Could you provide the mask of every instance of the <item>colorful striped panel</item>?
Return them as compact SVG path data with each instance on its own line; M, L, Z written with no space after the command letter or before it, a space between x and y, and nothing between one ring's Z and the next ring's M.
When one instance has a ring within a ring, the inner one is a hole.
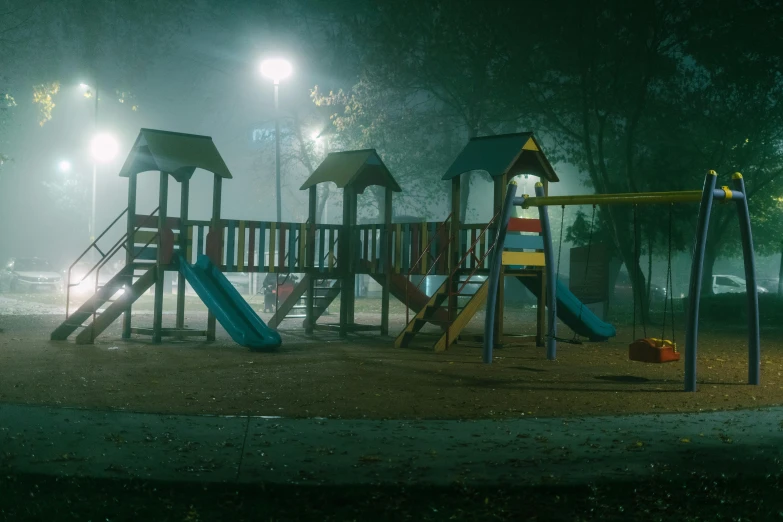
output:
M518 232L541 233L542 230L540 220L527 218L516 218L512 217L509 222L508 229L509 232Z
M275 250L276 246L277 232L276 228L277 224L276 222L270 222L269 235L269 242L268 265L268 272L273 273L275 272Z
M244 264L245 252L245 223L242 219L238 223L237 237L236 260L236 272L244 272L245 262Z
M259 225L259 239L257 251L258 253L258 272L267 272L266 246L267 223L261 222Z
M505 239L504 246L505 249L518 251L525 250L543 250L544 244L543 237L536 235L514 235L508 234Z
M278 237L279 237L277 255L277 261L276 261L278 269L281 270L285 267L285 255L287 235L287 231L288 227L286 223L280 223Z
M502 252L502 265L545 266L545 258L543 252Z
M248 259L247 268L248 272L255 272L255 234L256 236L255 224L252 222L248 224Z
M225 263L226 267L226 271L235 271L235 247L236 239L235 237L236 221L230 219L227 224L226 249L226 259Z

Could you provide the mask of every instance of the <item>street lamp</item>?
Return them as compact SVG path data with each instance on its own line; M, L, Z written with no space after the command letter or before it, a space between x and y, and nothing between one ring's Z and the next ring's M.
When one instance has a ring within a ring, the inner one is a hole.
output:
M72 165L70 161L66 160L63 160L58 163L58 168L61 173L65 174L69 173L72 169Z
M279 107L278 96L279 82L292 74L292 66L286 59L265 59L261 64L261 74L273 81L274 85L275 119L276 171L276 219L278 223L282 221L281 188L280 159L280 139L279 116Z
M119 150L119 146L115 138L109 134L105 133L95 135L90 144L90 150L93 161L92 194L90 228L90 238L92 243L95 239L96 221L96 199L97 177L97 167L98 163L107 163L113 160L116 156Z

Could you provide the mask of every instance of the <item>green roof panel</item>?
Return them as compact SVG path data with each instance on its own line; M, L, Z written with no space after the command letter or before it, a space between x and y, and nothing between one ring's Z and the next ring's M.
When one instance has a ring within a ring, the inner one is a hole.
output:
M473 138L469 141L443 176L442 180L448 180L467 172L478 171L487 171L492 178L508 173L514 176L520 174L531 174L556 183L559 179L531 132Z
M334 182L338 188L344 188L348 186L354 187L358 193L362 193L368 186L375 185L389 188L395 192L401 192L401 189L377 153L374 149L366 149L352 151L334 152L329 154L299 189L304 190L321 183L328 182Z
M126 160L120 172L120 176L127 177L132 174L148 171L160 171L172 174L179 182L189 178L197 168L209 171L220 177L231 179L231 174L213 142L211 137L205 136L142 128L131 151Z

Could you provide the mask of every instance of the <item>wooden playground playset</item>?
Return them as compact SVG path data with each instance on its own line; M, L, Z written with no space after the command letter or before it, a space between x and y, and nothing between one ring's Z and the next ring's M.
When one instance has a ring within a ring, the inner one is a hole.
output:
M217 320L236 343L253 349L272 348L282 344L276 328L304 303L303 330L336 329L342 337L356 331L378 330L383 335L389 334L389 301L391 295L406 304L406 326L395 338L396 347L408 346L427 322L441 329L433 348L440 352L465 335L463 331L477 311L487 303L484 341L486 362L491 362L493 346L520 340L519 336L506 335L503 328L504 277L516 277L538 298L536 335L521 338L546 347L549 358L555 358L556 316L578 334L596 342L615 336L614 327L600 320L558 281L554 270L552 241L546 205L648 203L702 200L696 249L700 271L711 199L737 200L741 218L748 213L740 176L733 192L727 188L717 190L711 173L703 191L663 193L668 197L639 194L631 201L625 195L561 198L548 196L548 184L559 179L531 132L471 139L441 179L451 183L451 212L443 222L393 223L392 192L402 191L374 149L330 153L301 187L309 196L309 217L305 223L234 220L221 216L222 182L233 177L210 137L142 129L119 175L129 178L128 206L73 264L95 253L99 259L81 281L68 281L68 290L91 276L96 280L95 293L75 311L66 310L66 318L51 335L51 340L65 340L74 334L77 343L88 344L122 316L122 338L148 334L155 343L166 337L202 336L214 341ZM284 280L294 274L301 277L266 324L224 276L225 272L274 273ZM489 172L493 185L493 212L488 224L465 223L460 211L460 188L466 176L477 171ZM381 325L357 324L354 317L356 274L367 274L382 286ZM190 178L198 168L213 173L212 218L206 222L188 218ZM316 223L317 186L330 181L343 190L341 225ZM137 176L150 170L159 172L159 206L149 215L136 214ZM383 187L386 196L378 224L357 224L357 196L370 186ZM185 328L185 287L187 282L209 309L205 330ZM163 327L164 272L178 271L175 327ZM142 327L132 325L132 303L154 286L153 325ZM750 316L755 317L755 331L751 328L749 365L758 364L758 313L756 292L748 291ZM517 196L513 178L521 173L537 176L536 197ZM167 211L169 176L181 184L180 217L171 217ZM695 382L695 330L690 329L686 345L687 389ZM748 283L755 280L749 219L742 229ZM98 287L99 275L116 256L125 255L124 267L106 283ZM339 324L318 324L318 320L338 295L340 299ZM698 319L699 279L692 274L689 325ZM539 220L510 217L514 206L539 207ZM429 297L420 287L426 276L446 276L438 289ZM124 233L108 247L99 244L126 217ZM749 383L758 384L758 373L750 372Z

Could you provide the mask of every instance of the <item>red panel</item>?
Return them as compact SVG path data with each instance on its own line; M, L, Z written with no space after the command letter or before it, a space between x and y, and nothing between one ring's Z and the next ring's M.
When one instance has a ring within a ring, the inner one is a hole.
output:
M286 236L286 232L288 228L288 223L279 223L278 236L278 269L280 270L288 266L285 260L285 252L287 243Z
M510 220L507 231L512 232L520 232L541 233L542 230L540 220L536 219L522 218L512 218Z

